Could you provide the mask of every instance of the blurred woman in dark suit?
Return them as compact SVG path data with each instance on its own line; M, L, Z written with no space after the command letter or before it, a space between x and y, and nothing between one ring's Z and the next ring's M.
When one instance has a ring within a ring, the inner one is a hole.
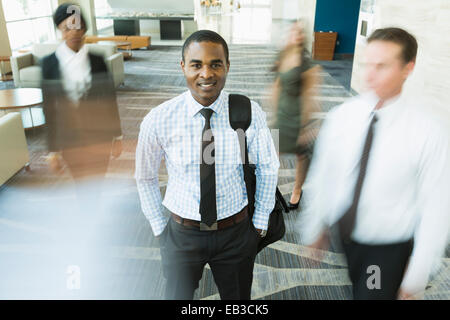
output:
M48 208L49 212L56 212L49 223L56 223L59 243L65 244L62 250L55 251L54 274L60 274L61 268L74 265L82 268L86 285L83 291L78 290L70 291L68 298L84 298L102 294L105 285L101 270L105 270L105 261L100 254L104 251L101 240L108 236L101 226L105 217L102 202L102 188L111 155L116 158L122 153L121 128L113 81L107 70L103 57L89 53L83 39L86 32L86 24L78 6L71 4L63 4L58 7L53 16L55 24L62 34L63 41L54 52L42 60L42 89L44 101L43 105L48 131L48 146L50 153L47 159L52 170L58 171L67 166L75 182L76 194L75 204L66 198L71 198L72 192L61 198L56 197Z
M114 157L118 157L122 151L122 133L113 82L102 57L89 53L83 42L86 31L86 24L78 6L66 3L59 6L53 16L55 24L62 34L63 41L58 47L54 53L44 58L42 62L42 86L44 101L44 109L48 130L48 147L50 152L48 159L50 166L53 170L59 170L66 163L74 179L78 181L91 176L103 177L107 169L111 153Z

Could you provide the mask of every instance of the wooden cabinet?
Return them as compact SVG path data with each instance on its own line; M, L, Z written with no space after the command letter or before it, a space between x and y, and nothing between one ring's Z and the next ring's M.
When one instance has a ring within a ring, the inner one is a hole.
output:
M314 34L313 57L313 59L318 60L333 60L337 37L337 32L315 32Z

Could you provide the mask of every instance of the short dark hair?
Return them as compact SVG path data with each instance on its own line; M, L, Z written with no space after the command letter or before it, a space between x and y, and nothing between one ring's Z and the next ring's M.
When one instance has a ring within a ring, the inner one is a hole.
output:
M63 3L56 9L53 15L53 20L57 28L59 24L68 18L76 13L76 11L72 10L68 10L73 6L78 7L80 10L80 21L83 27L86 28L86 21L81 11L81 9L79 5L72 3Z
M367 41L369 43L376 40L383 41L388 41L396 43L402 47L401 57L404 63L415 62L416 59L418 46L416 38L411 34L404 30L400 28L392 27L384 28L376 29L370 36Z
M224 50L226 59L226 62L229 63L229 52L227 44L225 40L217 33L213 31L209 30L199 30L190 35L185 41L182 48L182 60L185 61L185 52L189 46L192 42L211 42L221 44Z

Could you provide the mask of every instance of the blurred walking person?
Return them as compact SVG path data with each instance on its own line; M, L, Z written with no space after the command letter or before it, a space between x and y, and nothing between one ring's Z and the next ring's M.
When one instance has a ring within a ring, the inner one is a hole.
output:
M68 3L59 6L56 10L53 17L55 25L61 31L63 42L57 47L56 52L45 57L42 62L42 88L44 100L44 109L48 130L49 165L55 171L59 171L66 163L73 177L78 184L89 178L96 177L100 182L106 173L111 154L116 158L122 153L122 134L114 87L111 77L108 73L103 57L92 54L84 44L84 36L86 32L86 25L85 20L78 6ZM79 190L79 195L84 194L89 198L96 198L92 193ZM95 187L92 191L96 192L99 188Z
M111 156L118 157L122 151L122 132L113 82L105 63L103 57L90 53L84 43L84 36L86 32L86 23L78 5L66 3L59 6L53 15L54 23L61 32L63 40L54 53L42 58L42 77L43 107L46 119L48 134L47 142L49 151L48 160L50 168L55 172L61 173L67 166L75 183L75 191L76 197L74 202L67 201L73 194L70 183L65 185L69 192L62 204L57 203L61 198L55 197L47 212L57 211L49 222L56 225L56 229L59 233L58 244L64 244L61 250L56 252L55 266L55 282L65 283L58 278L69 265L75 265L83 271L83 291L68 291L62 287L62 292L72 298L98 297L105 286L105 260L102 255L105 251L102 245L106 236L99 227L103 218L101 196L105 177ZM58 190L65 190L64 186L59 186Z
M418 44L414 36L399 28L376 29L368 39L365 55L365 75L368 91L333 109L328 115L320 131L310 170L307 177L308 191L305 195L306 211L300 229L304 242L317 249L327 249L330 233L337 232L347 259L349 275L352 282L354 299L403 299L420 298L425 290L429 277L436 269L447 244L450 217L449 194L450 189L449 168L449 132L435 115L425 97L421 99L409 97L404 93L403 85L415 67Z
M273 129L279 129L279 153L296 154L296 166L295 183L290 200L288 204L289 209L294 210L298 208L302 192L302 187L312 154L312 148L318 129L317 122L313 118L313 113L318 111L318 106L314 100L315 93L319 80L318 76L319 66L313 64L305 47L305 36L303 22L294 22L290 30L287 44L280 54L275 66L277 76L274 84L273 101L276 108L276 122Z

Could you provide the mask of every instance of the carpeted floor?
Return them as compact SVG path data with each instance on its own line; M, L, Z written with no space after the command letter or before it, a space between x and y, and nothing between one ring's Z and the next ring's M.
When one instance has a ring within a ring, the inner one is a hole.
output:
M181 47L158 47L149 51L133 51L133 58L125 63L126 81L117 91L124 137L124 152L119 159L111 161L102 198L102 209L95 214L81 214L77 211L72 182L68 173L57 175L50 173L45 162L45 129L29 131L27 137L31 159L32 172L21 171L0 189L0 272L0 298L115 299L162 299L165 281L162 275L158 241L153 237L150 226L142 213L134 180L134 155L140 122L152 108L186 90L184 78L179 65ZM314 261L311 250L302 245L294 224L301 215L301 209L285 215L287 232L282 240L263 250L256 259L252 297L258 299L351 299L351 287L346 271L346 264L342 254L332 247L321 262ZM231 66L225 89L232 93L243 93L259 103L267 113L269 122L273 117L270 101L270 86L274 78L270 70L277 52L272 47L235 45L230 47ZM324 113L351 96L347 89L327 72L324 66L318 98ZM432 282L432 286L427 292L426 298L449 299L449 259L445 259L443 269ZM295 160L292 156L282 156L279 177L279 186L286 199L289 199L294 180ZM206 267L195 299L219 299L210 269ZM167 175L163 164L160 170L160 191L164 192ZM73 290L69 283L75 274L81 281L80 288Z

